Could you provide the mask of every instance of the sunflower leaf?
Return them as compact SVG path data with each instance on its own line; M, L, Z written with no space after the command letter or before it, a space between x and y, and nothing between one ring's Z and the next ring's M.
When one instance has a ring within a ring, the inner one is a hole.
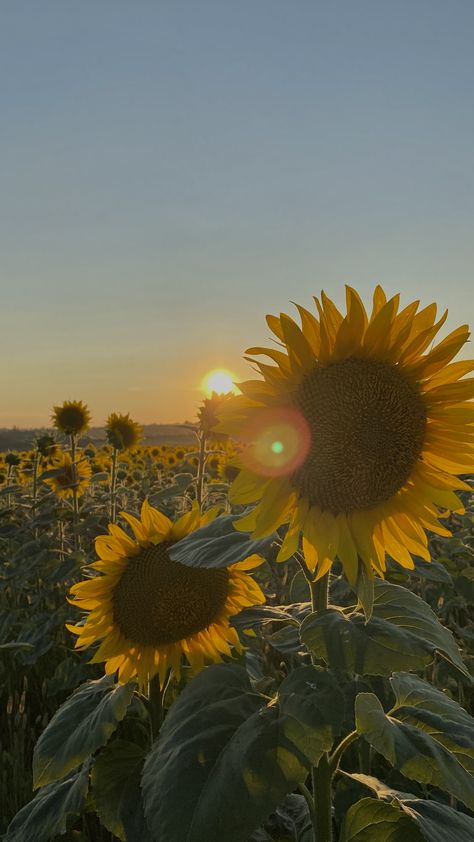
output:
M474 719L455 701L451 699L444 693L428 684L417 676L407 673L396 673L390 680L397 701L391 713L398 720L418 727L451 751L462 766L474 776Z
M397 803L388 803L367 797L354 804L347 812L341 837L341 842L423 842L424 838L418 829Z
M379 753L393 766L399 770L405 777L440 788L449 793L472 809L474 808L474 777L467 772L450 751L424 731L410 724L398 721L391 716L385 713L378 698L373 693L360 693L356 699L355 708L357 732Z
M156 505L157 503L170 497L183 495L186 490L194 480L193 474L188 473L182 473L174 476L172 485L168 486L153 494L149 498L150 505Z
M234 530L235 515L226 515L217 518L204 526L196 530L172 546L168 551L172 560L193 567L221 568L237 563L254 554L260 555L265 554L273 540L273 535L257 540L250 540L248 533Z
M48 842L50 839L66 832L68 816L77 816L82 810L89 786L89 762L86 762L82 768L73 773L68 774L64 779L49 784L40 790L36 796L19 811L12 821L3 842Z
M339 609L331 608L323 612L312 613L303 622L301 628L301 641L319 658L323 659L332 667L355 673L374 675L389 675L396 670L417 670L432 662L435 652L440 652L464 677L469 677L460 655L459 649L451 632L442 626L431 609L420 597L403 587L375 579L374 586L374 602L372 619L366 623L364 615L356 611L348 614Z
M295 670L281 685L278 698L267 705L265 699L253 692L245 669L235 664L210 666L188 685L171 709L161 729L160 735L146 761L142 781L146 817L152 834L171 842L247 842L249 836L300 782L305 780L312 763L317 763L323 752L330 748L342 725L343 701L336 680L328 673L313 666Z
M410 793L400 791L390 788L385 784L374 777L356 773L347 776L370 789L380 799L377 803L385 802L397 807L405 813L421 833L421 838L427 842L446 842L450 840L457 842L471 842L474 837L474 818L437 801L421 799ZM341 842L355 841L357 837L343 837ZM356 809L361 801L349 810L347 815L352 812L357 813ZM371 838L363 836L358 838L362 841ZM401 842L409 842L410 837L405 837Z
M145 820L140 784L141 774L145 757L144 749L132 742L117 738L99 753L93 765L91 777L94 800L100 820L107 830L122 840L138 840L145 842L152 839Z
M336 678L331 671L312 666L302 666L292 671L280 686L278 694L280 711L286 719L283 729L285 733L313 765L317 765L324 752L328 751L341 731L344 719L344 697Z
M99 680L89 681L80 687L73 694L57 711L41 735L36 745L33 760L33 779L35 788L44 786L60 779L106 743L126 713L131 700L135 685L130 683L115 686L112 676L105 676Z

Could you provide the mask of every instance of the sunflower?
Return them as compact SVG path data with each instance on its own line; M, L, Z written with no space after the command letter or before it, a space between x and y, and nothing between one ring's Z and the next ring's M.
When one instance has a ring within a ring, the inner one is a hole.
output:
M44 457L52 457L56 455L59 449L57 444L54 438L48 434L44 434L37 437L35 441L35 444L39 454Z
M19 455L14 452L10 451L5 454L5 463L11 468L19 466L21 463L21 459Z
M277 559L284 562L298 549L301 532L305 557L316 579L324 575L338 556L351 583L355 584L361 558L371 576L374 570L383 577L386 553L406 569L414 568L413 555L430 560L426 530L449 537L450 531L439 521L450 512L463 512L463 505L453 490L470 488L456 475L473 473L474 407L468 400L474 395L474 379L461 379L474 368L473 360L450 363L470 336L467 324L456 329L434 347L430 345L447 318L447 310L437 322L435 303L420 310L418 300L399 311L399 294L388 300L381 286L376 286L370 318L356 290L346 286L347 315L343 316L324 292L316 302L317 316L297 304L302 327L285 314L267 316L267 323L279 340L281 349L254 347L246 352L255 355L266 354L276 365L256 363L264 380L251 380L240 384L241 395L234 397L221 414L221 429L247 443L240 461L242 469L229 491L233 503L259 503L239 525L257 537L269 534L283 524L289 524Z
M66 401L60 406L54 406L53 411L52 419L54 426L66 435L78 435L83 433L88 429L91 417L88 407L80 401Z
M108 442L114 448L118 450L125 450L136 446L140 439L143 432L141 425L131 419L129 413L124 415L113 413L108 416L105 429Z
M162 687L170 668L179 680L183 654L196 674L207 662L220 662L223 655L231 656L231 646L239 653L242 649L236 630L230 626L230 618L246 607L264 603L265 599L260 587L246 572L261 563L260 556L252 556L227 568L214 569L189 567L171 560L168 553L169 547L216 516L217 508L212 508L202 516L197 505L174 523L144 501L140 520L127 513L121 513L133 530L135 540L131 539L118 525L109 524L109 534L96 538L96 551L101 559L90 566L103 574L79 583L71 588L72 604L90 612L84 626L68 625L68 629L78 636L75 648L84 648L97 641L102 641L91 662L106 662L106 674L113 674L118 670L120 683L137 676L140 687L144 688L154 675L158 674Z
M68 453L64 452L52 460L52 469L62 471L58 475L45 479L44 482L55 492L58 497L65 498L73 496L74 488L77 492L77 496L82 496L89 484L92 472L89 462L85 459L81 457L79 450L76 454L76 462L73 464L71 457Z
M210 398L204 398L202 404L197 413L200 428L205 436L209 436L218 441L222 441L227 438L226 434L218 433L214 430L219 420L219 413L221 409L228 401L232 397L231 393L218 393L213 391Z

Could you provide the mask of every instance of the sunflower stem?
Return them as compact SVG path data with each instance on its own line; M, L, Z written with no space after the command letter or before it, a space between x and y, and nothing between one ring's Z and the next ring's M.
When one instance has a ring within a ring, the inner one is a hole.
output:
M149 706L152 738L153 742L157 737L163 721L163 692L161 688L159 674L156 674L151 680L149 684Z
M310 579L311 599L313 612L319 612L327 609L328 603L329 572L318 580Z
M116 523L116 490L117 468L117 458L118 450L114 446L112 454L111 476L110 493L110 512L111 523Z
M305 784L300 783L298 787L305 800L307 804L311 819L313 827L315 823L314 808L314 802L312 794Z
M71 456L71 467L72 483L73 505L73 532L74 550L77 551L79 549L78 536L79 510L77 488L78 477L76 463L76 439L75 434L70 434Z
M33 506L32 507L34 515L38 514L37 513L36 508L38 492L38 472L40 457L39 449L35 449L33 462L32 491ZM34 532L35 540L39 539L38 538L38 529L39 528L35 527Z
M317 767L313 767L312 772L313 798L314 803L313 828L315 842L332 842L332 781L333 771L330 765L328 754L324 752ZM325 610L328 605L329 572L318 580L309 579L312 608L314 612L318 613Z
M199 435L199 441L200 445L199 450L199 455L198 468L196 482L196 496L199 508L202 512L203 495L204 489L204 481L206 457L206 435L202 430Z
M306 564L303 554L301 552L297 551L294 555L299 564L304 575L309 585L310 589L312 585L313 579L311 572ZM275 543L278 543L281 547L282 541L280 540L276 540Z
M359 735L357 731L352 731L343 738L329 758L331 774L333 777L338 770L339 764L343 754L354 741L358 739Z

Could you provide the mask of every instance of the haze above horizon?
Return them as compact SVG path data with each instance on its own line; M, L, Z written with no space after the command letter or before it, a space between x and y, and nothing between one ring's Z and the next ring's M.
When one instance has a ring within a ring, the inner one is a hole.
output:
M444 333L473 318L474 212L474 169L472 165L474 56L472 48L474 5L467 0L451 4L433 0L328 4L274 0L225 4L212 0L161 4L117 2L69 4L23 0L3 7L0 40L1 169L0 240L3 317L0 427L49 425L52 406L66 399L83 399L91 409L94 425L100 426L111 411L128 412L143 424L195 417L205 374L222 367L245 379L253 374L242 353L251 345L268 344L265 313L294 310L291 299L309 308L322 287L341 305L347 281L357 288L368 305L374 284L380 281L389 294L401 290L403 303L419 298L450 310Z

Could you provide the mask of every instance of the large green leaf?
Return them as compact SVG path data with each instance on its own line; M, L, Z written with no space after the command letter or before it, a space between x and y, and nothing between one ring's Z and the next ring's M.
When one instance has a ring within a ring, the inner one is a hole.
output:
M424 842L424 838L417 827L396 803L387 803L368 797L354 804L347 812L343 828L340 842Z
M108 741L111 735L125 715L133 694L134 687L133 683L115 686L112 676L105 676L98 680L86 682L59 708L41 735L36 745L33 760L33 778L35 787L39 787L60 779Z
M468 674L453 636L438 620L436 616L425 602L406 588L376 580L375 585L375 594L372 619L367 624L363 614L356 611L349 613L333 608L307 616L301 625L301 639L316 656L326 661L331 667L360 674L388 675L397 670L417 670L432 662L435 652L439 652L461 671L464 675Z
M145 765L142 783L147 821L153 835L170 842L245 842L250 834L307 775L309 763L299 747L304 741L304 733L308 733L309 752L317 751L317 740L306 721L309 691L318 693L302 681L283 688L281 707L277 700L264 705L264 699L252 691L246 672L239 665L227 664L208 668L189 684L171 709ZM298 698L302 700L304 713L300 714ZM328 691L320 682L321 694Z
M93 765L91 777L95 804L102 824L113 834L125 842L145 842L152 839L145 820L140 784L141 775L145 757L145 751L134 743L117 738L100 752Z
M387 787L384 783L373 777L360 774L354 774L350 776L376 793L377 797L397 808L401 809L410 820L413 825L419 829L422 839L426 842L471 842L474 838L474 818L437 801L420 799L410 793L401 792ZM359 842L365 842L366 838L362 836ZM407 836L404 842L409 842L411 837ZM346 842L344 836L342 842ZM366 837L369 842L370 837Z
M397 673L391 680L396 699L396 704L391 713L399 720L420 728L451 751L466 770L474 775L474 719L457 703L441 691L434 688L416 676L408 673Z
M87 794L89 782L89 762L81 769L69 775L64 779L47 785L25 806L16 814L9 827L3 842L46 842L56 836L66 832L68 816L78 815L81 811Z
M279 709L284 716L283 727L285 734L300 750L312 765L317 765L323 753L330 750L335 739L340 733L344 718L344 696L332 672L312 666L296 668L283 682L279 689Z
M388 762L408 778L443 789L473 809L474 805L474 778L466 771L453 754L440 743L425 732L412 725L398 721L385 713L378 698L373 693L360 693L356 699L355 707L357 731L374 749L385 757Z

